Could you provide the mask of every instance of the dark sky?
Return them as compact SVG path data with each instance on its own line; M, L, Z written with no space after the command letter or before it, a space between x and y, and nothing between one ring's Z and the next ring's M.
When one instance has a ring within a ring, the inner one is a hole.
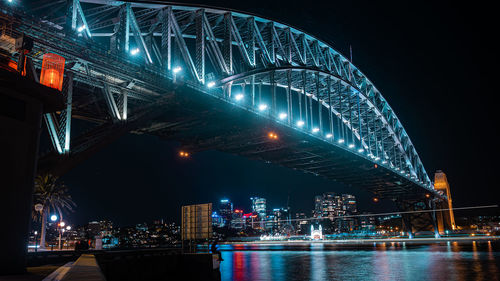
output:
M295 3L291 1L206 1L201 4L225 7L250 12L284 22L303 30L329 43L343 54L348 55L352 44L353 61L377 86L401 120L431 177L436 169L442 169L450 180L455 207L498 203L495 191L499 186L491 182L498 168L496 160L499 155L496 140L499 126L494 118L496 106L491 98L498 94L493 66L498 60L494 44L493 8L486 6L459 5L458 1L447 3L368 1L302 1ZM365 210L381 209L385 205L374 206L363 193L317 177L275 166L213 151L196 154L188 161L181 161L176 156L176 144L162 141L154 137L129 135L106 148L63 177L79 207L71 217L77 225L96 219L110 219L120 226L158 219L179 220L181 204L215 202L224 196L233 200L237 207L249 208L249 196L260 196L268 198L270 208L285 206L289 195L291 209L311 212L313 195L328 191L349 192L360 196L359 208Z

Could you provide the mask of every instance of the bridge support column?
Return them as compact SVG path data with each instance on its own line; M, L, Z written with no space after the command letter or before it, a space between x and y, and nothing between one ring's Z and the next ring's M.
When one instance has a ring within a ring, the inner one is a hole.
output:
M27 245L32 206L32 197L36 167L41 126L42 114L51 111L62 110L64 106L61 95L58 91L41 85L26 78L16 73L0 70L1 79L0 84L0 131L9 133L0 135L0 140L2 175L2 180L0 202L0 220L4 226L0 232L0 240L2 244L0 252L0 275L24 273L25 265L27 250Z
M435 238L440 238L440 232L438 226L436 214L436 208L435 201L433 200L429 200L428 203L429 208L432 210L431 215L431 219L432 221Z
M411 216L407 214L403 214L402 217L402 226L404 230L404 231L408 233L408 237L409 239L413 239L414 236L413 231L413 227L411 223Z

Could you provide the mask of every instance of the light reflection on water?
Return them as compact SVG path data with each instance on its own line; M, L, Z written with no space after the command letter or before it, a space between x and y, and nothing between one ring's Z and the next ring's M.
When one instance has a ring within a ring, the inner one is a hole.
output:
M298 245L273 244L261 245L252 244L220 245L224 261L221 264L222 280L275 280L279 281L292 280L374 280L378 281L391 280L444 280L448 281L459 280L499 280L500 272L500 242L486 242L448 243L425 245L416 245L405 243L380 243L365 245L329 245L318 243Z

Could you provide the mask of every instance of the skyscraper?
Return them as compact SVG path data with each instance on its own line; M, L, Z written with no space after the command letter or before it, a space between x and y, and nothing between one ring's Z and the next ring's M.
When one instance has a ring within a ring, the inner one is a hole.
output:
M258 217L264 218L266 215L266 200L265 198L255 197L251 197L252 205L252 210L253 212L258 214L260 216Z
M223 219L225 225L229 225L230 221L232 220L233 212L233 204L227 199L221 199L219 205L219 214L222 219Z
M356 201L355 196L348 194L337 195L333 192L326 192L319 196L315 196L314 202L315 208L313 212L313 216L318 217L326 218L330 219L333 223L333 231L339 232L346 231L352 231L355 227L355 220L352 218L339 218L339 217L351 215L357 213Z

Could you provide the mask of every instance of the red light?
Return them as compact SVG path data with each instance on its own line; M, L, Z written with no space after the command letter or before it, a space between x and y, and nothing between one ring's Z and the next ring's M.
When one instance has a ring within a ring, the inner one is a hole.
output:
M15 70L17 70L17 62L13 61L14 60L9 60L8 65L9 67Z
M374 168L378 168L378 165L376 164L374 164Z
M65 61L65 59L57 54L48 53L43 56L42 69L40 77L40 83L46 86L57 89L60 91L62 90Z

